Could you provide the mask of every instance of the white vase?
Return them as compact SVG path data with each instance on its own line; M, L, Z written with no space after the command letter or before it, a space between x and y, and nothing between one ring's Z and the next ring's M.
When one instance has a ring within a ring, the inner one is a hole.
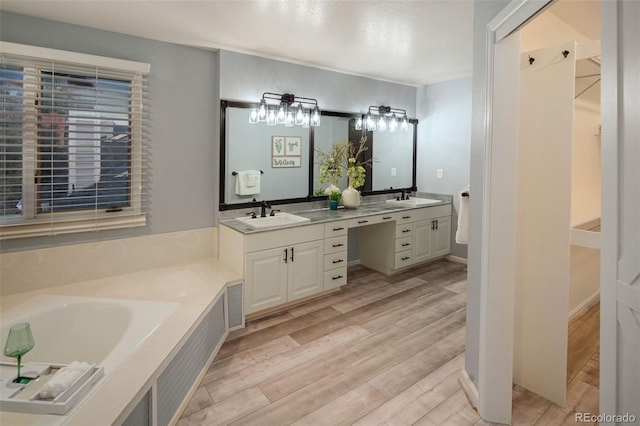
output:
M360 206L361 201L360 196L360 192L355 189L351 184L342 192L342 203L345 208L356 208Z
M339 193L340 191L340 189L334 184L329 185L324 191L324 195L329 195L332 193Z

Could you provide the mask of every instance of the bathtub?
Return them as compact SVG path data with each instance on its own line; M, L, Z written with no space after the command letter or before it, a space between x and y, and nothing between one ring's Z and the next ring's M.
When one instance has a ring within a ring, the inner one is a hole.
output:
M35 362L67 364L74 360L95 363L104 367L104 374L108 375L116 370L154 331L164 321L176 310L177 303L82 297L49 295L39 295L2 313L0 324L0 344L3 349L9 328L15 324L23 322L30 323L35 343L34 348L23 357L23 362ZM16 361L3 356L2 361Z

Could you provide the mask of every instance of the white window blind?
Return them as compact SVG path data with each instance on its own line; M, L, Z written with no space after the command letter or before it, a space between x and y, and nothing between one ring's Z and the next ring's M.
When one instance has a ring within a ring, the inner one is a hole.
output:
M0 42L0 100L2 104L0 119L0 239L139 226L145 224L145 185L146 87L147 64L4 42Z

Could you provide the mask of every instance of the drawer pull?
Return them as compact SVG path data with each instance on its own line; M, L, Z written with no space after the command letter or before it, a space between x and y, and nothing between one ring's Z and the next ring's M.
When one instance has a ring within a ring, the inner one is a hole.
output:
M288 263L288 249L287 247L284 251L284 263Z
M402 216L402 219L409 219L412 217L410 216Z
M362 220L357 222L360 223L358 224L368 223L368 220Z
M343 243L339 243L338 244L334 244L331 246L335 248L337 247L341 247L345 245Z
M401 258L402 261L408 260L411 258L407 256Z
M382 217L383 220L388 220L394 218L391 216L385 216L387 217Z
M338 280L337 279L343 278L343 275L339 275L331 278L334 280Z
M410 246L412 244L410 243L404 243L403 242L402 247Z
M405 229L401 231L403 232L402 233L412 232L411 231L410 229Z
M337 227L339 228L335 228L331 229L334 231L338 231L346 229L343 227Z
M343 259L340 259L332 261L333 265L334 264L340 263L344 261Z

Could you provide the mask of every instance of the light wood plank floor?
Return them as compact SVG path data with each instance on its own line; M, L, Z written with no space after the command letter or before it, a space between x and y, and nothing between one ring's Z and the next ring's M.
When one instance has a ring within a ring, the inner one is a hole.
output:
M340 292L299 305L247 324L246 328L231 333L185 410L178 425L352 425L463 425L486 424L470 406L458 382L464 359L466 300L466 265L441 260L389 277L359 266L349 269L349 284ZM576 362L584 365L570 371L568 404L564 407L558 407L523 389L514 386L514 424L567 424L575 411L597 412L597 352L583 350L576 340ZM593 326L597 314L585 315L572 323L571 334L584 339L591 337L584 327Z

